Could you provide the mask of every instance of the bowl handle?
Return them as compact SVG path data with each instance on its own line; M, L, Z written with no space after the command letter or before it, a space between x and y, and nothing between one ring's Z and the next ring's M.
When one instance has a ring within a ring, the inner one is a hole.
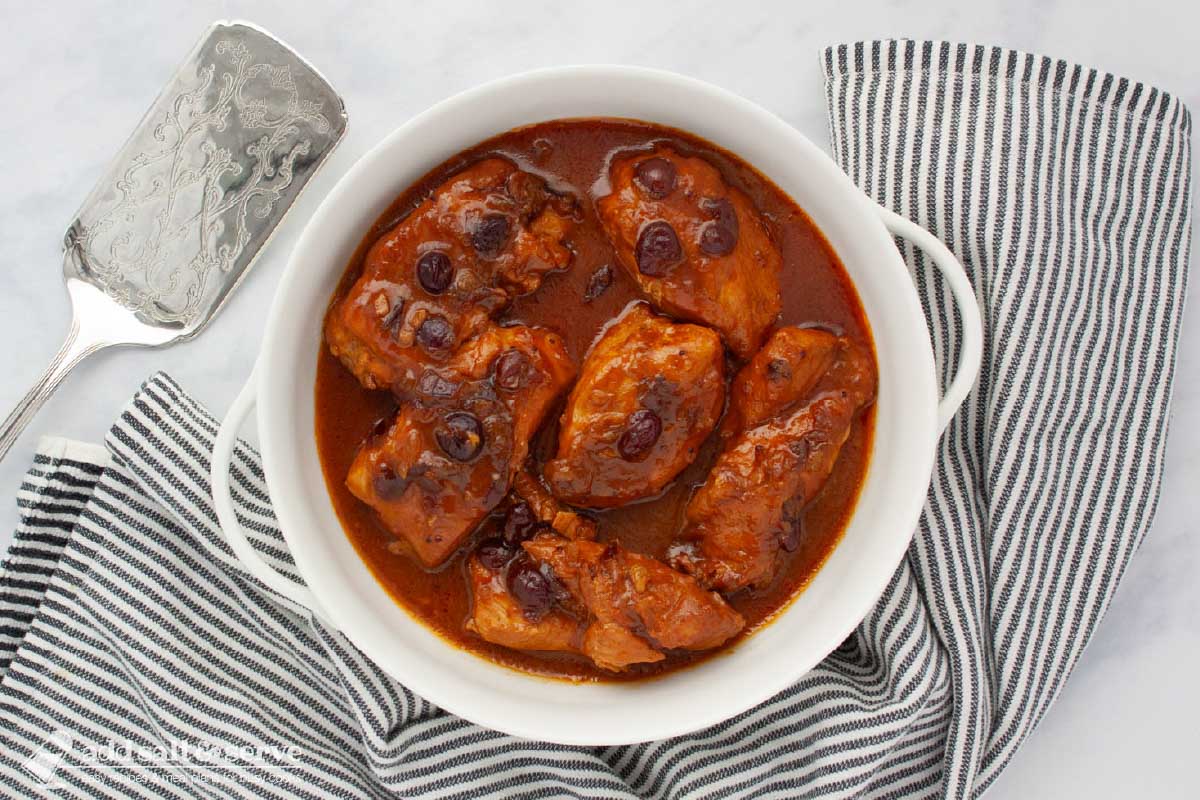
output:
M328 621L327 616L308 587L278 573L261 558L250 543L238 518L232 500L230 482L230 468L238 433L256 402L257 385L255 368L231 406L218 431L211 460L211 479L214 503L220 526L231 549L244 568L252 575L274 591L323 620Z
M953 379L938 405L938 427L940 437L962 404L978 376L982 362L983 332L978 302L963 265L948 247L931 233L915 223L900 216L886 208L878 205L877 210L885 226L893 236L905 238L926 252L947 282L959 311L962 327L962 342L959 363Z

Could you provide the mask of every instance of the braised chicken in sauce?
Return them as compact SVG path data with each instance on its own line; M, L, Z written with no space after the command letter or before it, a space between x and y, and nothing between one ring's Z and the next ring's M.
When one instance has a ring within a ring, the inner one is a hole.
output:
M682 132L631 121L586 119L543 123L503 134L452 158L405 192L372 228L348 266L326 316L316 389L316 438L331 497L347 535L381 584L411 613L457 645L516 669L576 680L626 680L661 675L722 651L771 620L821 567L845 526L868 466L876 372L869 330L851 282L817 229L784 193L735 156Z
M778 248L769 238L759 213L745 194L727 184L715 167L702 158L686 157L664 145L647 152L618 157L613 163L610 176L611 193L597 200L599 218L612 240L620 263L654 305L679 317L710 325L724 337L732 351L740 358L750 358L781 310L780 279L782 261Z
M326 324L326 339L332 353L368 388L410 389L428 366L446 363L462 343L481 332L518 294L535 291L548 272L566 267L571 255L565 241L576 205L572 197L551 193L543 179L519 169L507 159L488 158L451 177L405 219L370 247L359 278L333 310Z
M525 462L530 439L552 405L574 376L574 369L556 335L534 327L491 327L463 346L443 368L426 368L416 390L391 423L364 442L345 479L351 493L376 510L383 525L427 567L439 567L506 494L515 474Z
M839 338L824 329L789 326L776 330L764 346L735 376L731 384L729 408L722 422L723 437L757 426L808 396L832 365L841 345Z
M471 614L466 623L466 629L489 642L513 649L541 651L582 652L584 627L577 618L562 608L548 610L542 615L529 615L507 586L509 560L491 561L487 554L491 552L485 542L479 552L468 559L468 570L473 601Z
M773 580L780 553L795 550L802 533L804 507L821 491L835 464L857 413L874 398L874 373L868 352L851 342L817 331L804 337L815 340L813 347L790 347L798 337L780 329L734 381L746 384L764 383L780 387L742 404L739 414L730 413L736 427L706 479L687 506L681 544L673 548L669 562L723 593L758 586ZM833 361L822 373L815 370L814 360ZM795 391L809 383L811 390Z
M618 544L566 539L553 534L541 535L523 543L524 550L538 563L549 567L553 575L565 585L572 599L584 608L587 615L582 650L601 668L619 670L636 663L662 661L671 650L707 650L718 646L743 629L745 620L716 593L706 590L694 579L647 555L630 552Z
M711 329L699 325L675 323L635 303L606 329L586 358L561 419L557 457L546 464L545 475L552 493L565 501L585 507L608 507L655 495L693 461L701 445L716 426L725 403L725 355L719 336Z

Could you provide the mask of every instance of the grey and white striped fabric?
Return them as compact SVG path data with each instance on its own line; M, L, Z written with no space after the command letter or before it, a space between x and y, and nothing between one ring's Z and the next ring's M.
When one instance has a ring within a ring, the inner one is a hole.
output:
M988 787L1051 704L1094 629L1151 519L1159 486L1190 239L1190 116L1177 100L1157 90L1070 64L1000 49L939 43L877 42L831 48L824 55L834 155L866 193L940 235L967 263L985 314L987 341L981 382L945 437L928 501L910 552L879 603L852 637L801 682L761 707L695 736L630 747L570 748L514 739L450 717L380 673L337 634L277 598L239 568L218 531L207 478L215 421L166 375L152 377L121 415L102 449L52 439L44 443L19 496L23 520L0 577L0 790L12 797L803 797L973 797ZM290 571L254 451L242 447L235 458L235 498L261 552ZM920 255L903 247L929 315L939 364L954 363L957 336L950 294ZM155 769L114 768L124 742L146 750Z

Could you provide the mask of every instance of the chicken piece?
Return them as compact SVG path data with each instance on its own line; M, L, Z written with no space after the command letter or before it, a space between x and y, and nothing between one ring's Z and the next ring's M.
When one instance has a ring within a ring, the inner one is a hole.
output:
M724 406L724 356L720 338L711 330L697 325L672 323L638 302L608 327L587 356L562 417L556 458L546 463L545 476L553 494L569 503L590 507L613 507L658 493L693 460L700 445L713 430Z
M576 212L573 200L552 193L541 178L520 170L503 158L487 158L460 172L435 189L432 195L372 245L366 256L360 278L328 313L325 334L331 351L369 389L393 388L404 395L426 366L448 362L460 344L478 333L517 295L535 291L546 273L567 267L572 256L564 241Z
M627 551L619 545L569 539L546 533L523 543L524 548L534 560L550 567L556 577L586 610L590 620L583 639L583 652L603 669L619 671L632 664L661 661L668 650L703 650L718 647L745 627L745 620L718 595L703 588L697 581L648 556Z
M356 454L346 481L351 493L375 509L382 521L427 568L442 564L487 514L505 497L515 473L523 467L532 434L574 376L574 369L559 337L545 330L519 327L492 327L466 344L443 370L427 369L419 382L417 394L402 406L389 429L368 439Z
M760 424L777 415L787 408L807 398L834 362L840 346L839 337L820 329L789 326L775 331L763 346L737 374L731 384L729 406L722 424L722 434L733 435Z
M782 259L750 197L726 184L717 168L701 158L684 156L664 145L650 152L637 152L614 160L609 174L611 192L597 201L598 215L623 267L655 306L674 315L712 326L719 331L732 351L742 360L751 357L781 310L780 279Z
M483 563L479 555L470 557L468 568L472 597L472 611L465 627L487 641L514 649L545 651L578 652L582 644L582 629L579 621L560 608L550 608L542 615L531 619L505 586L505 566L493 569Z
M669 561L673 566L697 577L704 585L725 593L768 584L775 575L781 552L797 548L802 509L818 494L832 470L858 412L874 399L875 368L869 351L845 339L838 339L833 365L817 384L815 393L804 405L782 402L772 417L731 437L705 482L693 495L685 511L686 524L681 541L672 548ZM763 407L743 419L770 414L770 408ZM793 376L804 368L803 363L792 363ZM745 370L756 370L763 365L752 362ZM781 401L789 393L779 392Z
M483 393L502 402L513 419L515 440L520 454L513 468L523 465L531 440L552 406L575 378L576 370L560 336L548 329L516 325L503 327L491 325L480 335L464 344L443 368L425 368L414 390L415 398L426 403L449 402L472 393Z

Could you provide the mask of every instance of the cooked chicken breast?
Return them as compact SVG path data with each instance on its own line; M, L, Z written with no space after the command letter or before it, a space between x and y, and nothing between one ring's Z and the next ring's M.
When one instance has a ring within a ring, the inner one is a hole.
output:
M331 350L366 387L408 392L427 366L444 365L464 341L478 334L515 296L536 290L547 273L567 267L572 257L565 238L573 223L574 200L552 193L542 179L521 170L505 159L490 158L474 164L443 183L406 218L382 236L368 251L361 275L327 316L325 336Z
M750 197L725 182L717 168L704 159L684 156L667 146L659 146L650 152L639 152L614 159L609 176L611 191L596 203L600 221L613 244L621 265L655 306L671 314L714 327L738 357L746 360L756 351L781 309L780 278L782 259Z
M874 399L875 371L869 352L848 340L818 337L811 347L794 347L801 336L780 331L736 378L735 385L753 386L763 381L770 386L770 364L780 362L776 372L786 369L786 375L759 395L735 395L739 430L733 431L704 484L693 495L685 511L686 525L679 544L672 548L670 564L698 578L703 584L724 593L766 585L774 578L781 551L795 549L802 512L824 485L860 410ZM828 359L833 363L817 380L816 363ZM803 384L815 384L810 392L798 391Z
M719 646L744 628L744 619L717 594L702 587L696 580L651 557L628 551L617 544L569 539L546 533L523 543L524 549L539 563L549 566L555 576L590 615L583 641L583 653L604 669L618 671L632 664L662 661L667 650L704 650Z
M560 338L540 328L493 326L464 346L447 365L439 369L426 368L414 397L403 405L387 430L368 439L356 454L345 483L353 494L377 512L381 520L429 568L443 563L475 527L503 499L526 458L532 435L575 374Z
M675 323L650 311L644 303L637 303L610 325L588 354L561 419L557 455L544 469L551 492L567 502L588 507L612 507L657 494L693 460L699 448L717 424L724 404L724 352L719 338L711 329L691 324Z

